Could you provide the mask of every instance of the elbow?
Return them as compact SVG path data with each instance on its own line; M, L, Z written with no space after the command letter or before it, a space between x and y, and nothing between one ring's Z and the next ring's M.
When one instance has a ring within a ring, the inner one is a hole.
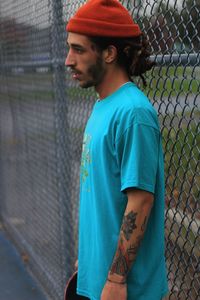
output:
M140 190L130 190L128 191L127 192L128 200L128 204L131 206L137 206L145 210L151 210L152 207L154 203L154 194L146 191Z

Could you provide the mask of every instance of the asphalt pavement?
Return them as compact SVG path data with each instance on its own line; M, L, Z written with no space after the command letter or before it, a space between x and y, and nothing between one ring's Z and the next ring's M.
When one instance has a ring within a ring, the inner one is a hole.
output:
M2 231L0 225L0 300L48 300L32 277L30 275L26 269L25 265L22 263L22 259L15 248L8 239L4 232Z

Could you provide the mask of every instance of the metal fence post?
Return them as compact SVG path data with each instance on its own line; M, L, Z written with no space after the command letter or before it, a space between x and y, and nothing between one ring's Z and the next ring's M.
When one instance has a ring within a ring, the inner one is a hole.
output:
M61 260L62 260L61 264L63 268L63 288L67 279L70 275L72 271L72 259L71 257L73 250L70 249L73 248L73 224L71 219L71 212L70 181L70 154L68 149L69 141L69 137L68 133L69 129L67 117L67 100L65 90L65 68L64 64L65 60L65 36L66 36L63 18L63 4L61 0L52 0L52 15L51 36L52 40L51 43L53 75L54 94L55 104L55 117L56 139L56 151L57 155L56 159L57 163L57 181L59 193L60 211L60 223L61 243L62 255Z

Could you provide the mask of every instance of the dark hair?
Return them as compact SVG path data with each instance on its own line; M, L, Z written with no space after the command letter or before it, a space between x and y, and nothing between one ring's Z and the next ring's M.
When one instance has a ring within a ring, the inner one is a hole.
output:
M150 70L156 63L150 60L150 55L151 55L149 42L144 34L139 35L141 36L130 38L119 38L97 37L90 37L90 39L96 46L99 51L103 51L111 45L116 46L118 54L117 59L117 63L121 66L125 68L131 81L131 76L140 76L145 87L147 85L146 81L143 75L146 71Z

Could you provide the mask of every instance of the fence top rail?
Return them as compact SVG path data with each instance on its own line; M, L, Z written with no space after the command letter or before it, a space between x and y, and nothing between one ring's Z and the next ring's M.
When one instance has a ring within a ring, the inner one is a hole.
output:
M190 53L186 54L177 54L157 55L153 55L151 56L151 60L155 60L158 66L159 65L165 65L186 66L200 66L200 57L199 53ZM64 64L64 58L55 58L51 59L34 61L21 61L17 62L13 61L2 63L0 63L0 69L26 68L44 67L59 66L63 66Z
M173 54L161 55L151 56L151 59L155 59L157 64L160 65L173 65L180 66L178 65L187 66L196 66L200 65L200 57L199 53L190 53L186 54Z

